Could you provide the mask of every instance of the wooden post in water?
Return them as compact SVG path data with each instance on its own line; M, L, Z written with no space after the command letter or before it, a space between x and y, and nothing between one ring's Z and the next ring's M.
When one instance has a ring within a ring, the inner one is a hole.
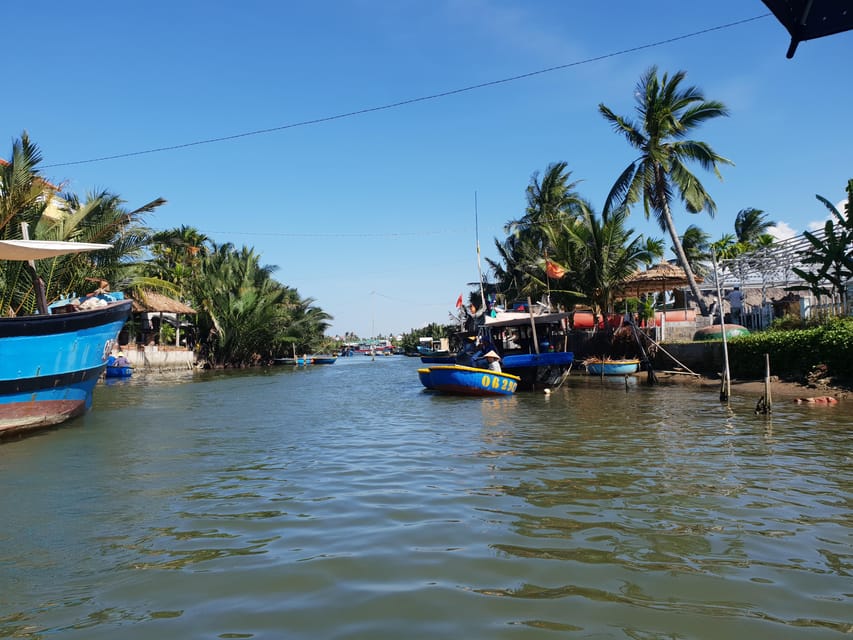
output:
M770 378L770 370L769 353L765 353L765 394L759 401L756 407L755 413L758 414L769 415L772 411L771 387Z
M533 337L534 348L537 355L539 354L539 347L535 321L532 308L530 295L527 297L528 309Z
M724 368L721 384L720 397L720 401L728 401L731 393L730 373L727 343L725 320L722 307L722 296L719 281L716 257L715 253L712 249L712 260L716 285L717 301L721 324L721 332L723 352Z

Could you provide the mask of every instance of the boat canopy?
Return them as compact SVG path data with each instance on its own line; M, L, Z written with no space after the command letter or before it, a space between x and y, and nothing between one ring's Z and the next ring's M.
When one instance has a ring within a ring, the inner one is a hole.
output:
M27 240L0 240L0 259L5 260L24 261L37 260L75 253L107 249L112 248L111 244L88 243L61 241Z
M542 324L555 324L564 322L571 314L567 312L536 314L531 315L529 312L501 312L494 317L486 316L484 326L491 328L494 327L501 327L527 325L531 324L531 317L537 325Z

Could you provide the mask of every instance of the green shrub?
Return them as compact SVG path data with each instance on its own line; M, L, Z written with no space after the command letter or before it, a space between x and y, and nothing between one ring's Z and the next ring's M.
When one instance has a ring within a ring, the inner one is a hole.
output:
M853 318L836 318L818 327L792 330L774 330L737 337L729 341L729 359L733 376L748 378L762 377L765 372L765 354L769 354L771 373L787 377L797 377L807 374L817 363L826 365L831 376L853 377Z

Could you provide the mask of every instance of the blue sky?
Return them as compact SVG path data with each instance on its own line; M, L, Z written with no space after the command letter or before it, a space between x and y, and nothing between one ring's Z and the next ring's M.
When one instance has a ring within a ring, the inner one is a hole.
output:
M4 8L7 87L0 111L7 142L0 149L3 158L24 129L42 150L45 176L79 194L106 187L134 208L161 196L169 202L146 220L155 229L192 225L218 242L255 247L264 264L278 265L275 277L335 316L330 333L387 334L448 320L459 294L476 280L475 192L482 256L494 256L494 238L503 239L504 224L523 215L530 176L557 161L566 161L581 193L599 209L614 179L635 156L597 112L599 102L624 115L633 115L635 84L651 64L666 72L687 71L687 81L728 106L732 115L702 127L695 135L736 164L722 169L723 182L695 167L718 206L716 218L674 211L681 231L694 222L716 238L732 231L736 212L747 207L762 208L784 233L799 233L827 216L815 194L840 203L850 177L853 31L800 44L794 59L785 59L789 35L759 0L608 2L545 0L338 0L323 3L243 1L66 2L33 0ZM638 209L629 219L636 232L665 237ZM481 88L432 99L422 98L484 84ZM207 145L190 143L240 135ZM151 153L140 152L189 144L183 148ZM400 107L370 110L413 99ZM136 154L92 163L90 159ZM519 79L496 82L557 67Z

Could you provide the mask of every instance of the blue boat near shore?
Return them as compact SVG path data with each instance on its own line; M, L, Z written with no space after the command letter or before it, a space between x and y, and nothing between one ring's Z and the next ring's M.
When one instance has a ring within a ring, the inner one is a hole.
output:
M91 409L94 386L104 373L119 332L130 315L132 302L120 293L108 293L59 301L48 308L41 294L38 315L0 318L0 437L59 424ZM0 260L32 261L72 253L105 249L111 245L21 240L0 241Z
M132 376L133 372L133 367L129 365L124 366L114 365L108 365L105 370L105 377L110 378L128 378Z
M514 375L506 373L460 365L439 365L418 369L419 379L423 386L430 390L457 395L480 396L501 396L512 395L516 392L520 378Z
M591 358L584 362L588 373L592 375L616 376L621 375L630 375L638 371L640 362L638 359L608 360Z

